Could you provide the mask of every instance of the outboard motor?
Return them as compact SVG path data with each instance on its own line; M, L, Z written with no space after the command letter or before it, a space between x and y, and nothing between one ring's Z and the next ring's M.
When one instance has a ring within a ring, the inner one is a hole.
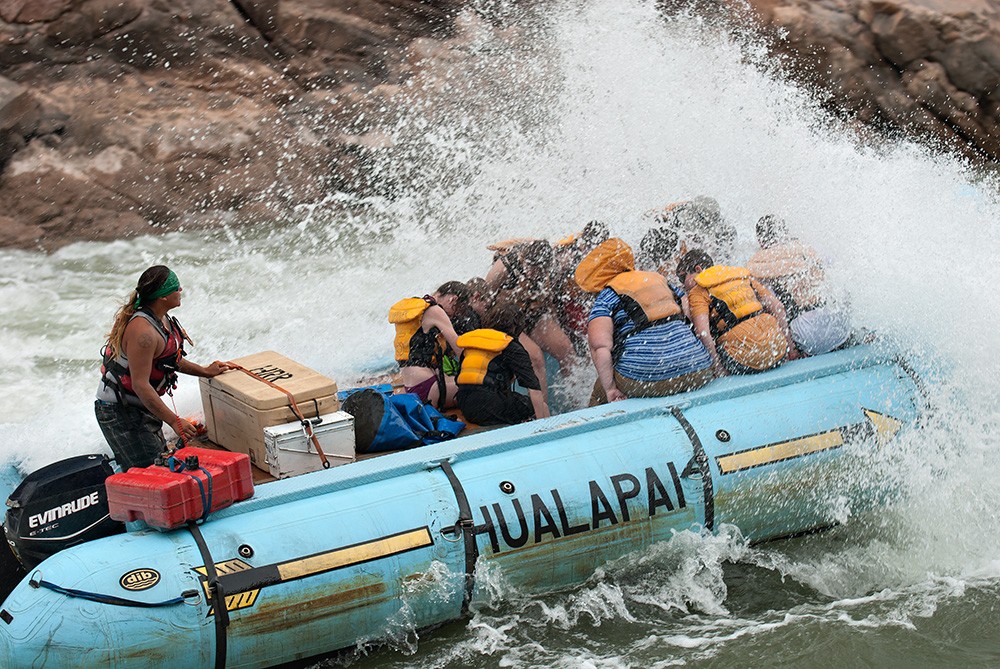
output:
M83 455L56 462L32 473L24 479L8 499L4 533L13 552L25 569L29 570L50 556L67 547L126 531L124 524L110 519L105 481L114 471L106 455Z

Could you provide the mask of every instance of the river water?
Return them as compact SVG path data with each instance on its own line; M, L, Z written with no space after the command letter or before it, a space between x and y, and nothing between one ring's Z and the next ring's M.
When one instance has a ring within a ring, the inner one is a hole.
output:
M742 258L752 250L754 220L766 213L785 215L794 231L829 256L832 286L851 295L856 322L900 343L919 367L931 371L932 408L922 426L873 459L871 467L895 494L883 507L820 536L750 547L732 527L711 538L689 533L611 564L576 589L536 597L504 587L502 574L483 572L472 616L425 636L396 627L389 645L337 661L368 667L734 667L761 666L994 667L1000 665L1000 523L996 482L1000 385L997 379L1000 202L996 183L975 166L904 141L872 140L826 116L808 94L787 83L751 39L693 16L663 17L652 4L633 0L594 0L586 4L546 3L541 15L506 26L515 3L480 3L494 21L465 17L461 47L434 68L435 77L416 77L373 124L393 145L369 156L370 182L364 193L343 193L289 213L294 223L254 230L231 227L100 244L78 242L53 254L0 250L0 459L28 470L70 455L104 448L91 411L98 354L114 310L146 265L168 263L182 278L184 305L175 312L197 343L190 356L201 363L273 349L337 379L343 388L391 364L391 331L385 311L398 297L430 291L443 281L482 275L489 263L488 241L518 236L560 237L599 217L628 242L637 242L650 222L647 212L674 199L712 195L739 231ZM182 414L200 410L197 384L188 379L175 396ZM567 397L585 394L589 377L570 381Z

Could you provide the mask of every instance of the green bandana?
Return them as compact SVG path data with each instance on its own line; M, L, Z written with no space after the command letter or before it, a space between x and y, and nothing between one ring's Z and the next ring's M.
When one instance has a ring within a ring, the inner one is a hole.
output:
M140 295L136 297L135 308L139 308L140 304L144 302L149 303L159 298L164 297L180 289L180 285L179 280L175 273L171 270L161 287L151 294L144 297Z

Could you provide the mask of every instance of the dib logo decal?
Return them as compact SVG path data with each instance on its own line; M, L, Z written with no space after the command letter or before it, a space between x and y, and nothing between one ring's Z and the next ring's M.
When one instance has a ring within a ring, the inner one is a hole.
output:
M139 568L131 571L125 574L120 578L119 583L122 588L133 592L146 590L156 585L160 580L160 573L154 569L148 568Z

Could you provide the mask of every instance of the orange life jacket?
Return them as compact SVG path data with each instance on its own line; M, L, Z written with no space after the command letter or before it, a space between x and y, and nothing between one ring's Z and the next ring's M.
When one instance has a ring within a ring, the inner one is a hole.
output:
M682 320L684 316L675 296L664 277L657 272L629 271L619 274L607 284L620 298L619 309L624 311L635 327L626 333L617 327L613 334L612 360L616 361L620 358L628 338L652 326L672 320Z

